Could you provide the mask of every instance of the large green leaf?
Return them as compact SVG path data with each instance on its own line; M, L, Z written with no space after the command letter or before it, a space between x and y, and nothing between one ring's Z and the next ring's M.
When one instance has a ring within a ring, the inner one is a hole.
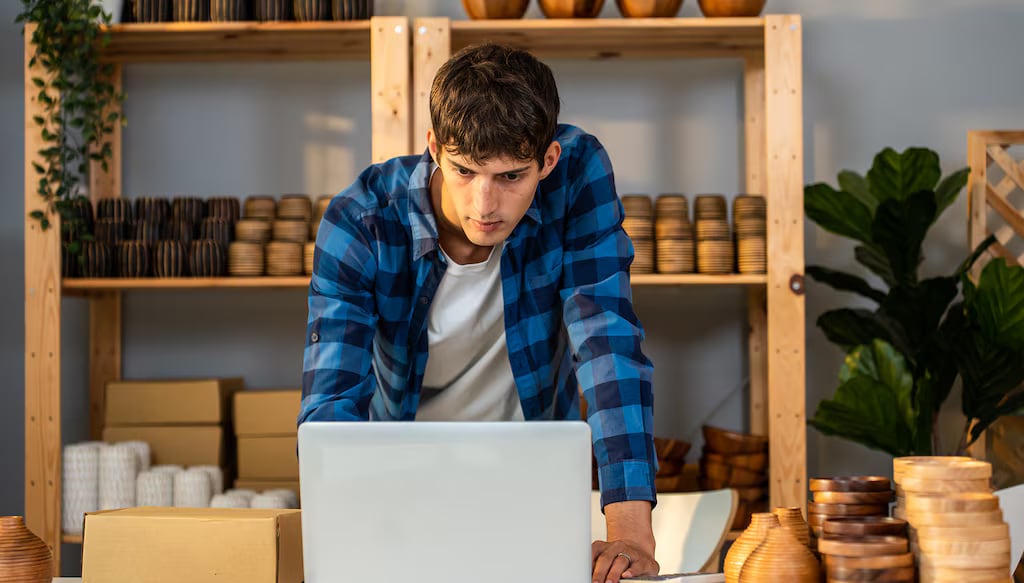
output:
M922 258L921 248L925 237L935 218L936 210L934 197L932 191L920 191L905 199L889 199L880 204L876 212L872 227L874 240L884 250L896 281L903 284L914 284L917 280L917 270Z
M880 201L870 193L869 186L866 178L855 172L848 170L843 170L838 175L838 182L841 190L848 193L868 208L873 214Z
M998 416L1000 408L1011 394L1024 382L1024 352L1000 346L994 342L981 330L974 328L961 336L955 355L963 382L962 409L964 415L969 419L983 419L994 420Z
M887 148L876 155L872 166L867 175L870 192L875 198L882 202L893 199L904 200L922 190L932 191L936 186L941 176L941 171L938 154L926 148L909 148L900 154L891 148Z
M925 280L916 285L898 285L892 288L880 307L880 311L891 318L900 322L905 333L908 343L915 348L915 352L925 347L925 343L936 333L941 319L958 293L958 279L951 277L940 277Z
M872 216L870 210L849 193L838 191L823 182L806 186L804 203L806 215L825 230L870 244L872 235Z
M1018 265L1010 266L1000 260L993 260L986 265L975 289L970 292L964 291L969 312L988 339L1002 346L1018 351L1024 350L1024 268Z
M937 210L937 216L941 215L956 199L961 191L966 185L970 171L970 168L964 168L946 177L938 186L935 191L935 198Z
M889 286L896 286L897 282L891 266L885 254L876 247L860 245L854 248L855 257L858 262L878 276Z
M987 249L997 241L996 235L992 234L985 238L960 265L955 275L955 277L961 278L965 274L973 267L976 262Z
M823 331L830 341L848 350L860 345L870 344L874 340L878 338L892 340L890 331L886 325L881 321L876 313L865 309L853 309L845 308L825 312L818 318L816 323Z
M880 303L886 298L886 294L872 287L862 278L843 272L819 266L808 266L805 273L814 279L840 291L847 291L859 294Z
M822 401L809 423L824 433L856 441L868 447L881 450L897 456L919 453L914 437L914 413L911 401L913 383L904 359L891 345L877 340L869 346L862 346L851 352L841 373L842 381L833 399Z

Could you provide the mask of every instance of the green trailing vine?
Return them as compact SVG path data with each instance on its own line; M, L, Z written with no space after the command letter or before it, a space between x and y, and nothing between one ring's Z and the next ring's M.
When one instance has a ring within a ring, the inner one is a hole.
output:
M43 73L30 79L38 91L36 96L42 107L42 114L34 116L33 120L45 145L38 153L40 160L32 163L38 177L37 192L46 202L46 210L36 210L29 213L45 231L51 224L50 216L60 216L63 239L71 255L80 255L81 241L92 239L89 225L79 209L88 199L80 194L82 186L88 184L90 161L97 161L106 172L113 150L108 138L117 123L125 123L120 109L124 98L110 80L114 65L100 62L100 48L110 43L110 35L102 26L110 22L111 16L92 0L22 0L23 10L15 22L34 26L31 40L36 49L29 66L38 67Z

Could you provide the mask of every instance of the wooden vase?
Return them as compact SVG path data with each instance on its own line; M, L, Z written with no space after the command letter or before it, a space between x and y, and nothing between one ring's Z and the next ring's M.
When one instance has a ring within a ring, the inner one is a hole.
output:
M542 11L547 18L596 18L601 11L605 0L539 0L540 7Z
M778 518L774 513L754 513L751 517L750 525L732 545L725 559L724 568L726 583L737 583L744 564L768 534L769 530L780 525Z
M331 19L331 7L330 0L294 0L294 16L296 21L323 21Z
M153 245L161 239L161 222L146 220L138 220L134 223L129 239L144 242L149 245Z
M800 542L806 546L810 544L810 533L808 524L803 518L801 509L797 507L777 507L773 512L778 518L781 526L789 528Z
M50 583L53 576L52 556L47 545L26 527L22 516L0 516L0 583Z
M118 247L118 258L119 276L126 278L142 278L149 276L150 266L150 245L144 241L133 240L120 243Z
M743 564L737 583L818 583L821 579L819 563L806 546L800 542L790 528L777 526L769 530L764 540Z
M529 5L529 0L462 0L462 4L468 16L472 19L518 19L523 17Z
M185 274L185 268L188 262L186 257L185 248L180 241L168 240L158 241L155 247L154 254L154 276L163 278L180 277Z
M125 229L125 225L123 221L112 219L98 219L95 224L94 231L94 239L112 246L124 240Z
M616 0L617 6L622 16L628 18L675 17L678 13L683 3L683 0Z
M96 241L86 241L82 243L82 255L81 272L83 277L90 278L100 278L112 276L114 271L114 264L111 251L112 247L104 243Z
M213 217L209 217L204 219L200 226L200 230L199 239L206 239L218 241L225 249L233 238L233 222L224 219Z
M207 211L206 216L209 218L216 218L225 219L232 222L236 222L240 217L240 203L238 199L227 197L215 197L207 200Z
M100 200L97 205L97 218L102 219L109 219L122 222L126 224L134 221L135 217L134 210L130 200L120 198L106 198Z
M205 216L206 212L206 204L202 199L195 197L177 197L172 201L171 212L171 220L186 221L194 225L200 223Z
M136 22L143 23L166 22L170 20L171 15L170 4L170 0L133 0L134 4L134 18Z
M224 275L226 271L226 255L224 247L218 241L208 240L198 240L192 242L189 265L191 275L195 277L218 277Z
M248 19L248 13L247 8L250 3L245 0L211 0L210 11L210 20L214 22L221 22L242 21Z
M196 224L182 220L172 220L165 225L164 234L164 239L169 240L175 240L181 242L186 250L190 249L197 230Z
M256 20L261 21L288 21L292 19L292 0L255 0L254 5L254 11Z
M144 197L135 200L135 219L138 221L151 221L157 223L164 223L170 216L171 210L169 202L165 199L152 197Z

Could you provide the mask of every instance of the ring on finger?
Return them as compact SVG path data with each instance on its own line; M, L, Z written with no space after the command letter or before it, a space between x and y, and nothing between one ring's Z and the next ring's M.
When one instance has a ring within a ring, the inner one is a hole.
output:
M627 569L632 565L633 561L632 557L628 554L624 552L620 552L615 556L618 557L622 557L626 559L627 561Z

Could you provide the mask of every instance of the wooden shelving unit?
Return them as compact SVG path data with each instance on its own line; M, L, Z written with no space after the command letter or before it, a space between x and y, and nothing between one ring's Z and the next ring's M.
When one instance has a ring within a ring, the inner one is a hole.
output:
M105 59L116 64L111 81L120 88L123 68L133 63L316 60L370 60L374 162L423 149L411 136L423 137L429 124L426 102L433 73L454 49L488 40L523 46L546 58L740 58L745 64L746 190L768 196L768 273L764 275L634 275L633 286L742 286L748 289L749 354L751 377L751 431L771 435L771 504L803 507L806 482L804 400L801 23L799 16L774 15L761 19L638 19L483 21L452 22L441 18L417 19L411 29L405 17L380 17L360 23L216 23L112 25L112 41L104 50ZM42 232L27 213L42 206L30 179L25 184L26 327L25 346L25 515L28 526L49 544L59 566L60 542L81 543L81 537L61 534L60 340L62 295L85 297L90 305L90 428L96 439L103 425L103 386L121 375L122 293L149 290L305 288L309 277L141 279L61 279L59 234L55 228ZM120 127L113 134L114 155L108 174L94 167L89 190L93 198L121 196L122 158ZM25 118L31 120L39 109L28 61L34 50L26 33ZM34 177L32 164L42 143L33 128L27 128L25 139L25 177Z
M669 58L737 58L744 63L744 117L746 193L763 193L768 199L768 274L748 287L748 354L750 361L750 431L770 436L770 505L804 507L806 502L806 457L803 248L802 35L802 24L799 15L768 15L763 18L706 19L702 18L474 21L452 21L443 17L414 19L413 45L414 135L419 142L430 127L428 110L430 82L438 68L455 50L489 40L528 49L546 59ZM735 282L732 278L706 281L717 283Z

